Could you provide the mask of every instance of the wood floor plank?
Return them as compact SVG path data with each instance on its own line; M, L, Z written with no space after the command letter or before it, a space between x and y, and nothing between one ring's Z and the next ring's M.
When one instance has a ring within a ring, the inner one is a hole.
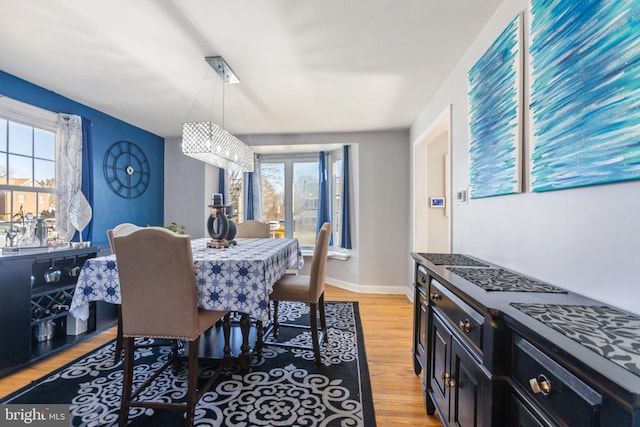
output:
M413 426L440 427L442 425L437 416L428 416L425 411L422 389L419 378L413 371L413 363L411 354L413 318L413 305L402 295L359 294L333 287L327 286L325 297L327 301L358 301L365 341L365 347L369 368L377 423L378 427ZM114 327L82 343L4 378L0 379L0 396L5 396L73 360L116 337Z

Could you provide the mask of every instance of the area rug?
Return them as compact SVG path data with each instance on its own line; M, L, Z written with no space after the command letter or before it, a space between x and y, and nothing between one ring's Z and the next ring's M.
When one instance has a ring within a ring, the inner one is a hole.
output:
M357 302L326 302L329 345L321 347L322 365L317 367L312 352L266 346L263 358L248 371L232 370L219 378L196 406L195 425L215 427L284 426L356 426L371 427L376 425L363 337ZM114 364L115 342L111 342L3 399L2 404L30 404L69 404L69 426L108 426L117 425L122 383L122 362ZM174 376L170 369L153 383L146 395L146 399L184 401L186 386L186 369ZM129 415L130 426L142 426L167 427L184 425L184 413L179 411L132 408ZM139 384L143 382L151 369L161 365L168 358L169 347L137 348L134 378ZM308 309L306 305L280 303L280 322L308 322ZM280 340L310 344L311 337L308 331L287 328L282 330ZM199 375L205 379L213 369L204 368Z

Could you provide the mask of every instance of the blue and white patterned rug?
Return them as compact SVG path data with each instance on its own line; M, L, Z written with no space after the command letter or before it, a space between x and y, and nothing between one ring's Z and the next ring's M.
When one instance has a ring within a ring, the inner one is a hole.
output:
M347 302L327 302L326 307L328 327L329 345L321 348L323 366L317 367L312 352L271 347L265 347L264 358L247 372L235 372L221 376L199 402L196 408L195 425L215 427L248 426L357 426L371 427L376 425L367 363L357 303ZM114 342L111 342L45 377L3 399L0 404L70 404L71 426L106 426L117 425L122 383L122 361L114 365ZM179 400L184 398L186 387L186 369L174 376L169 369L154 382L146 395L146 399ZM184 425L184 412L132 408L129 416L130 426L154 426L167 427ZM168 359L169 347L152 347L136 349L135 381L143 382L150 371ZM308 322L308 309L305 305L281 303L280 310L280 322ZM310 332L288 328L281 331L281 341L310 342ZM205 368L200 375L205 379L212 371ZM296 331L287 337L287 331Z

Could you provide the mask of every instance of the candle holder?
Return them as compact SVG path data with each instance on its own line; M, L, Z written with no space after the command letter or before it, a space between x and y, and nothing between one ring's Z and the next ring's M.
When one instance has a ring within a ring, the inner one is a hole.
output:
M220 248L226 248L237 243L234 239L236 232L236 224L227 216L227 212L233 212L232 206L218 205L214 204L212 205L207 205L213 210L207 221L207 229L208 233L212 239L210 242L207 242L207 247L219 249ZM221 203L222 199L221 198L215 198L215 201Z

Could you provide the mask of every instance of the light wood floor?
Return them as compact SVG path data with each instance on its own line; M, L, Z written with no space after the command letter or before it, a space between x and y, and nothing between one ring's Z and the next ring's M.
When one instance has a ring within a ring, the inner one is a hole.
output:
M378 427L413 426L437 427L442 426L437 416L428 417L424 408L420 379L414 373L411 353L412 337L413 307L404 295L386 295L358 294L328 286L325 295L326 301L358 301L362 320L377 422ZM68 350L0 380L0 397L5 396L90 351L101 344L115 338L115 328L111 329Z

